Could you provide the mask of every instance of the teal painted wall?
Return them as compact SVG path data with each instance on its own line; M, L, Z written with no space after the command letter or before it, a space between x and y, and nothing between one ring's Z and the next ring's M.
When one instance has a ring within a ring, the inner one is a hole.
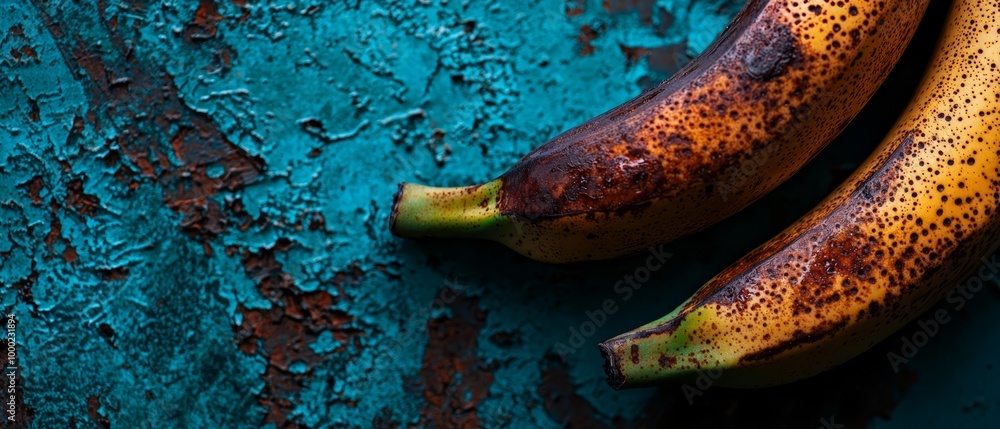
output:
M630 297L613 292L613 285L645 262L645 256L570 266L549 266L526 260L494 244L453 240L411 241L391 237L386 228L393 193L401 180L454 187L492 179L545 140L632 97L673 73L710 43L742 5L732 0L304 1L0 1L0 282L4 311L17 315L17 425L36 427L604 427L659 426L822 427L824 422L852 427L993 427L1000 419L997 370L997 287L983 289L961 309L941 303L954 317L897 373L885 355L902 347L898 335L834 372L792 385L755 392L709 388L690 403L679 385L618 393L605 386L596 343L668 312L709 277L807 211L874 147L913 87L946 5L935 5L912 50L860 120L801 174L743 214L703 233L663 247L674 256ZM610 298L620 310L603 319L590 315ZM570 345L576 352L556 354L558 344Z

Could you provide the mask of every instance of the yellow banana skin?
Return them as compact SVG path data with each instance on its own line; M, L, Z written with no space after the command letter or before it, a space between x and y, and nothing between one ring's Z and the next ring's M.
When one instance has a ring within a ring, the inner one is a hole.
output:
M554 263L611 258L643 250L704 228L739 211L787 179L826 146L863 107L897 61L920 20L929 0L837 1L807 0L751 0L710 48L673 77L627 103L558 136L528 154L501 177L485 185L441 190L409 184L400 185L389 227L395 234L406 237L450 236L483 238L498 241L533 259Z
M681 306L663 318L600 344L610 385L616 389L648 385L670 379L684 379L700 371L722 372L717 386L756 387L786 383L817 374L860 354L927 310L996 249L1000 239L1000 39L1000 1L956 0L927 74L909 106L871 157L843 184L821 204L790 227L713 278Z

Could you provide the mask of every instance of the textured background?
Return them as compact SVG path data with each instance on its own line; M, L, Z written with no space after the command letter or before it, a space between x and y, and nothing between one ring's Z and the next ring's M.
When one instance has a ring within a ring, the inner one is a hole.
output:
M885 356L903 344L897 335L843 367L798 384L755 392L710 388L689 404L679 385L616 393L605 385L596 343L670 311L711 275L797 218L849 173L875 145L912 90L948 4L938 0L902 64L860 119L800 175L750 209L717 227L664 247L674 257L630 298L615 294L611 285L643 264L645 256L570 266L547 266L521 258L495 244L463 241L406 241L389 236L386 226L393 193L401 180L451 187L489 180L548 138L628 99L669 75L706 47L742 5L736 0L529 0L494 2L465 0L161 1L0 0L0 281L4 310L19 317L19 423L39 427L595 427L730 425L742 427L994 427L1000 419L1000 379L995 368L1000 341L997 287L987 287L960 309L943 302L954 318L897 373ZM586 322L607 298L620 308L592 333ZM580 346L562 359L555 352L559 343Z

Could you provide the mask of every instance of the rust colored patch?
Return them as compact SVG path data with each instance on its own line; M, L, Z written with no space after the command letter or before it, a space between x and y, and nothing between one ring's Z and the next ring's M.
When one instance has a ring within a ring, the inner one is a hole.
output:
M249 355L261 353L268 361L263 377L266 386L258 400L267 411L262 425L272 423L277 427L300 427L289 415L295 405L294 400L311 376L310 370L324 360L325 356L314 352L310 346L324 331L329 331L341 345L334 353L344 351L361 331L346 326L353 322L353 317L333 307L340 299L325 291L303 292L294 285L294 281L276 259L276 254L291 248L292 242L281 238L273 248L261 248L256 252L242 251L241 259L247 274L258 286L259 292L273 304L269 310L248 309L239 304L238 309L243 315L243 323L235 329L235 339L240 350ZM338 285L348 282L356 282L361 275L360 270L349 273L338 274L336 281ZM298 362L306 365L305 374L292 373L289 366Z
M667 76L670 76L676 73L685 65L692 60L687 54L687 49L686 42L679 43L660 47L648 48L619 45L629 64L636 64L643 60L648 58L648 63L650 68Z
M106 19L103 8L98 8L98 14L106 24L112 50L96 52L66 36L58 20L46 14L39 1L35 1L43 22L56 41L65 61L74 72L87 76L91 82L87 87L93 108L87 112L87 119L99 131L100 123L94 112L100 112L122 124L115 141L131 162L140 168L142 175L157 182L167 190L166 201L168 207L185 215L182 228L188 235L201 240L206 252L212 253L207 244L209 238L225 230L226 220L217 203L209 202L208 198L222 190L235 190L255 180L264 169L263 159L251 156L231 143L206 114L190 109L180 98L172 77L163 71L155 72L139 62L130 49L138 42L124 37L139 37L131 32L119 33L117 23ZM190 35L214 35L214 26L221 18L213 1L201 1L194 23L201 30ZM92 216L99 202L95 197L82 194L82 182L71 182L67 204L82 214ZM118 178L134 190L138 185L127 171L119 171ZM223 174L218 178L209 177L207 169L214 166L223 166ZM167 149L173 151L181 165L168 163ZM115 57L115 61L104 61L105 56ZM119 69L110 64L125 64ZM162 137L166 135L172 136L167 142Z
M20 47L20 53L27 57L31 59L37 59L38 57L37 51L31 46L27 45Z
M583 24L580 29L580 34L577 36L577 40L581 55L586 56L592 54L595 50L594 46L590 43L599 36L599 32L593 28L588 24Z
M79 259L79 255L73 246L67 241L63 252L61 256L65 262L72 264Z
M585 11L586 5L586 0L566 0L564 7L564 11L567 17L572 17L579 16Z
M44 188L45 184L44 180L42 176L34 176L29 181L26 186L28 195L33 205L40 205L43 203L43 199L41 197L41 192Z
M457 298L448 305L453 316L429 320L427 324L428 344L424 354L419 385L412 388L420 392L425 401L417 427L480 428L482 424L477 415L477 407L487 396L494 379L491 366L482 361L475 353L480 331L485 323L485 313L477 307L478 299L456 294Z
M99 17L105 22L112 49L98 52L66 36L61 23L67 21L54 19L46 13L39 0L34 0L38 12L70 69L89 78L88 90L92 108L86 115L88 122L95 124L96 132L101 128L95 112L101 112L121 123L115 141L131 162L140 168L142 175L157 182L167 190L166 203L174 211L184 211L186 204L203 205L205 199L224 189L235 190L257 179L264 169L263 159L250 155L230 142L206 114L190 108L181 100L173 78L165 72L151 70L131 54L131 47L140 42L133 39L126 40L116 25L104 15L104 8L98 8ZM201 23L215 22L214 2L201 1ZM206 170L212 166L223 166L223 174L219 177L209 177ZM181 165L171 165L165 150L173 150ZM160 138L164 135L172 136L167 142ZM104 61L105 56L113 57L116 61ZM137 34L123 32L134 38Z
M28 99L29 107L28 118L32 121L36 122L40 120L40 111L39 106L36 100L30 98Z
M31 46L26 45L19 48L13 49L10 50L10 54L13 59L18 62L22 62L30 60L37 60L38 56L37 51Z
M72 180L67 183L66 197L64 203L66 208L71 208L78 213L85 216L92 217L96 216L98 207L100 207L100 199L96 196L84 193L83 189L84 179L77 178Z
M228 219L223 212L222 206L217 201L209 199L199 199L179 206L179 211L185 215L180 225L183 232L190 237L202 243L203 248L208 256L214 254L210 245L210 240L226 231L228 223Z
M77 134L82 133L85 127L84 119L79 116L74 116L73 123L71 130L72 133Z
M270 219L267 215L262 213L259 218L255 219L245 210L245 206L241 198L234 198L226 200L225 207L228 213L226 217L231 220L239 231L246 231L251 227L256 226L262 230L270 225Z
M100 413L99 410L101 406L99 395L92 395L87 398L87 406L88 414L92 421L99 427L105 429L111 429L111 423L107 416Z
M263 160L250 155L229 141L207 114L191 109L181 100L173 78L164 71L154 71L139 62L132 50L137 43L138 32L120 31L117 20L107 18L103 7L96 8L100 21L95 27L105 26L111 47L98 52L66 35L62 22L75 22L79 17L54 19L48 15L40 0L34 0L36 9L68 66L75 73L89 78L88 90L91 106L85 118L99 132L101 128L98 112L120 125L114 141L129 160L140 169L141 175L160 184L166 191L165 200L168 207L185 215L181 227L186 234L201 241L206 254L212 255L209 239L225 231L227 220L218 203L208 199L221 190L234 190L256 180L265 168ZM216 23L222 19L214 2L202 0L193 26L188 26L185 34L193 39L214 36ZM100 202L96 197L82 193L82 179L68 184L66 205L87 216L94 216ZM139 185L131 170L123 163L115 177L134 191ZM221 176L211 177L207 174L208 168L221 165L223 172ZM69 246L63 256L69 261L77 259L76 252ZM173 152L180 165L168 162L167 150ZM221 65L228 64L229 55L220 54ZM121 160L120 156L116 153L105 161ZM172 136L166 142L161 136Z
M139 187L139 183L134 178L136 173L129 168L122 164L116 171L114 175L115 179L122 183L127 185L130 192L133 191Z
M199 0L199 4L192 22L185 27L184 34L185 41L192 43L200 42L215 37L218 29L218 24L223 18L219 12L218 7L214 0Z
M48 257L54 256L56 251L54 246L58 243L62 243L68 247L69 245L69 241L61 236L61 230L62 226L61 222L57 216L53 215L52 221L50 223L50 228L49 232L43 240L46 245L46 248L48 253Z

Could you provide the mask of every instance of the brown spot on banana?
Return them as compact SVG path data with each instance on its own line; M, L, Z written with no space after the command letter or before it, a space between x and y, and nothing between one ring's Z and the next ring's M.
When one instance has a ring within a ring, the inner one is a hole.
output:
M777 344L740 357L740 363L751 363L757 361L766 361L789 350L822 340L833 335L838 331L847 326L849 318L845 316L842 320L836 323L832 323L826 322L807 331L799 330L794 331L790 339Z
M601 344L609 383L616 388L649 385L668 379L688 377L700 370L723 370L717 385L740 387L768 386L812 376L858 355L928 309L1000 244L1000 93L996 88L1000 78L995 59L1000 57L1000 1L957 0L927 73L913 100L880 146L850 178L802 219L713 278L686 302L665 317ZM624 349L639 355L638 361L617 359ZM660 366L664 357L678 359L675 365Z
M849 1L791 0L750 0L731 24L703 54L666 81L618 107L556 137L527 155L496 181L495 204L483 222L493 226L476 229L476 236L496 240L532 258L552 262L610 258L635 252L702 229L738 211L783 182L826 146L863 107L894 65L919 22L928 0ZM435 225L394 222L393 232L405 236L443 235ZM422 198L417 194L398 200L394 212ZM451 236L465 236L460 231L448 230Z
M816 241L825 230L841 228L843 221L838 220L830 207L830 212L824 217L816 221L815 228L807 230L800 228L791 227L752 251L711 280L707 286L700 289L688 302L689 309L711 302L726 305L733 305L746 299L747 289L740 287L754 280L753 276L760 274L756 269L760 262L782 252L797 250L796 244L806 241ZM885 155L877 154L874 162L881 166L866 179L854 184L849 199L870 202L875 204L884 203L887 197L888 186L897 179L897 163L902 157L905 149L913 140L913 131L905 133L901 144L893 151ZM809 280L822 282L828 271L853 272L862 277L869 275L870 267L862 264L853 253L844 251L846 243L830 243L817 258L820 262L809 267ZM871 245L864 245L861 251L864 255L871 253ZM827 200L812 213L823 209Z
M741 61L747 73L749 78L761 80L770 80L780 76L784 71L785 67L802 60L802 55L798 45L798 40L786 25L778 25L771 28L761 28L751 35L751 40L755 41Z

